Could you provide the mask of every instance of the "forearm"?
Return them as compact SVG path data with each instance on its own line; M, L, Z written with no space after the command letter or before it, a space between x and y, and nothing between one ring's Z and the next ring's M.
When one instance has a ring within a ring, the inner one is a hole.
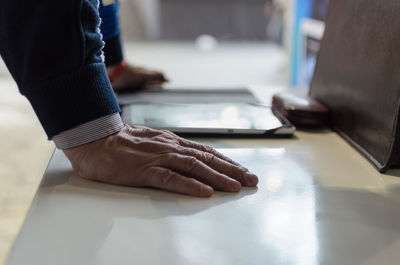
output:
M102 49L103 43L98 29L99 21L96 0L75 0L56 2L49 0L30 1L26 0L3 0L0 12L0 52L7 66L18 85L21 93L26 96L31 103L49 138L91 121L120 111L107 76L102 57Z

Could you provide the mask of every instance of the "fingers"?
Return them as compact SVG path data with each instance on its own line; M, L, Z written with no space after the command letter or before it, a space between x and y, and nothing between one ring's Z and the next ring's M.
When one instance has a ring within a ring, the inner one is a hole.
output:
M164 168L158 167L152 167L149 171L150 174L147 179L147 186L161 189L192 196L203 197L210 197L213 193L213 188L192 178L188 178L181 175L175 172Z
M244 167L240 165L240 164L220 153L211 147L206 145L202 144L182 138L171 132L166 130L162 131L158 132L163 132L165 137L169 140L173 139L177 141L181 146L196 149L201 151L210 153L219 158L237 166ZM245 168L244 168L244 169L248 170Z
M242 166L238 166L228 162L207 152L200 151L196 149L183 147L181 148L176 148L172 151L186 156L190 156L194 157L210 167L215 170L234 179L239 181L242 185L252 187L258 185L258 177L250 172Z
M185 176L197 179L197 180L210 186L217 190L229 192L236 192L240 191L241 187L241 183L236 180L231 178L224 174L215 170L194 157L174 153L170 153L161 158L160 165L164 167L180 173Z
M206 145L202 144L192 141L182 138L180 138L180 141L181 145L187 147L196 149L201 151L210 153L215 156L232 164L237 166L241 166L240 164L222 154L217 151L211 147Z
M164 82L158 81L148 81L146 84L146 86L161 86L163 83Z
M226 161L209 153L200 151L198 155L199 155L199 159L217 171L239 181L242 185L252 187L256 186L258 183L258 177L250 172L242 166L233 164Z
M164 83L162 82L166 82L168 81L165 77L163 73L159 72L154 72L150 77L148 80L148 82L154 81L158 81Z
M140 142L136 143L134 148L142 151L163 155L158 158L160 161L160 166L176 171L185 176L192 177L219 190L232 192L240 190L241 185L252 187L258 185L258 177L236 162L220 153L211 147L184 139L168 131L164 131L156 130L144 127L131 127L132 134L135 136L143 137Z
M146 84L148 86L159 86L168 81L162 73L156 73L152 75L147 79Z
M194 157L213 169L238 181L243 185L252 187L258 185L258 177L236 162L218 152L214 148L181 138L171 132L155 130L144 127L136 127L133 128L135 135L147 135L151 137L141 143L136 145L137 148L143 151L147 151L160 154L173 153L177 153L182 155Z

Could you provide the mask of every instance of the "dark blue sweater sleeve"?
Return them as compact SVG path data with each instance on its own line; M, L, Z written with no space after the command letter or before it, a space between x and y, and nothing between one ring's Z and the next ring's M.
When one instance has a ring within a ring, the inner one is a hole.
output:
M17 84L21 93L27 97L50 139L57 134L92 120L120 111L106 73L102 50L103 44L102 37L99 30L98 0L69 0L65 1L43 0L2 0L0 5L0 53Z
M102 0L100 2L99 12L101 19L101 23L100 27L103 38L105 45L103 49L105 56L105 61L106 65L115 65L120 63L123 59L123 52L120 38L119 19L119 4L117 0L113 2L107 1L108 3L105 5Z

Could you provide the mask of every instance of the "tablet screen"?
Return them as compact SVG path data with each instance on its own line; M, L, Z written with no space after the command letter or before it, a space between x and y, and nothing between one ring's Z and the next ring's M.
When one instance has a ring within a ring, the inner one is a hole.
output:
M273 130L282 127L282 123L272 112L270 107L260 105L244 103L215 103L201 104L191 103L187 104L175 103L137 103L123 107L123 121L132 125L142 125L154 128L163 129L167 129L179 132L203 132L209 130L212 132L217 132L231 130L247 132L256 131L264 131Z

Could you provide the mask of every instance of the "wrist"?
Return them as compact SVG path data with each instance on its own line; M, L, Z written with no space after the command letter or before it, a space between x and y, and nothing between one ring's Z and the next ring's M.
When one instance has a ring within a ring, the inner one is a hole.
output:
M120 63L107 66L106 69L109 79L111 83L117 79L123 73L127 66L127 64L123 59Z

